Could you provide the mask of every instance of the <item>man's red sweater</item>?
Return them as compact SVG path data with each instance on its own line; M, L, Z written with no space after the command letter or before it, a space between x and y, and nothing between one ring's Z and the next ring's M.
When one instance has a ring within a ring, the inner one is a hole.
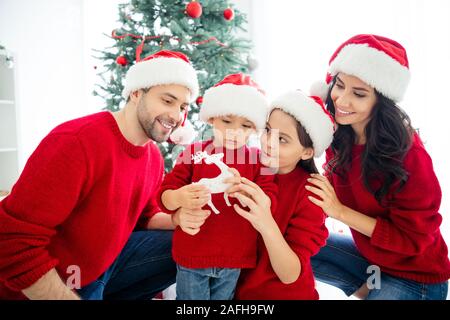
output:
M225 202L223 193L218 194L212 194L212 201L214 205L220 212L219 214L211 213L198 234L192 236L177 228L174 233L172 254L175 261L182 266L189 268L207 268L211 267L232 268L249 268L255 266L256 256L256 246L257 232L248 221L235 212L233 206L228 207ZM214 148L211 140L204 142L198 142L191 145L181 154L174 169L165 177L157 197L158 205L168 213L174 212L164 207L161 201L161 194L167 190L174 190L186 185L197 182L202 178L215 178L220 174L220 170L215 164L206 164L204 160L197 164L192 163L191 156L200 151L205 151L209 154L224 153L222 161L230 167L238 170L242 176L258 184L271 199L273 209L276 205L276 187L273 174L266 174L260 170L264 168L259 161L259 150L245 146L237 150L229 150L222 148ZM229 198L231 205L238 203L237 199Z
M113 116L108 112L102 112L65 123L57 127L45 137L29 159L18 181L13 188L11 194L0 203L0 282L8 288L17 291L27 288L55 266L63 281L69 276L68 267L74 265L80 268L82 286L94 281L109 267L121 251L137 223L144 223L159 210L155 200L155 194L161 184L163 173L163 161L157 146L152 142L142 147L133 145L124 138Z
M354 241L361 254L371 263L380 267L382 271L394 276L424 283L440 283L448 280L450 276L450 263L448 257L448 250L439 228L442 222L442 217L439 213L442 193L438 180L434 172L432 161L419 137L415 134L413 144L403 160L404 169L408 172L408 179L400 193L387 195L391 201L388 207L382 207L364 185L361 170L361 157L366 145L354 145L352 151L352 160L350 169L346 177L341 177L336 174L331 174L331 180L340 201L345 205L357 211L376 219L376 225L371 238L351 229ZM330 148L327 152L327 162L333 158Z
M283 284L273 270L267 250L261 238L258 239L258 259L256 268L242 271L236 291L235 298L241 300L315 300L319 298L315 285L314 278L310 262L310 257L318 253L320 248L324 245L328 236L328 231L325 225L325 216L321 208L314 205L307 197L313 195L305 189L306 181L309 177L309 173L298 167L290 173L276 176L275 181L279 187L278 208L273 215L276 222L287 243L298 256L301 263L301 273L298 279L292 284Z

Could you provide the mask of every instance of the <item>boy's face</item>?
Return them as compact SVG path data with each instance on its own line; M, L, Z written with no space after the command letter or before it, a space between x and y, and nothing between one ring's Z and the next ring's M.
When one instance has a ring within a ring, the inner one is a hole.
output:
M215 146L219 147L223 147L227 149L238 149L244 146L247 142L250 135L256 131L255 124L246 118L232 115L228 115L226 116L216 117L210 118L208 122L213 126L214 134L214 142Z

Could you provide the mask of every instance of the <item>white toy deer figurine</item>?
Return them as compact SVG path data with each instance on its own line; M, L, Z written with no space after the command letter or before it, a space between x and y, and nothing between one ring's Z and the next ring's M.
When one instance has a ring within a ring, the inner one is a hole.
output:
M197 152L191 159L196 163L200 163L203 158L206 164L215 164L222 171L217 177L213 178L203 178L195 183L201 184L207 187L211 192L211 194L224 193L224 199L227 205L227 206L231 206L229 200L228 195L225 191L232 185L229 183L224 183L223 180L234 176L232 172L229 171L230 167L229 167L221 160L225 154L221 153L210 155L204 151L202 152ZM213 205L211 198L209 199L208 204L215 214L219 214L221 212Z

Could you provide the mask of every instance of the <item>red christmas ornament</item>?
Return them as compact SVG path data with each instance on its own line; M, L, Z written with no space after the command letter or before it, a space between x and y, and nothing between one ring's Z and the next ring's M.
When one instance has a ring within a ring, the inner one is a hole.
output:
M186 12L190 17L195 19L200 17L202 14L202 8L201 4L195 1L191 2L186 6Z
M196 99L196 103L199 107L203 102L203 98L204 97L200 96Z
M125 56L122 55L116 58L116 63L122 66L126 66L128 63L128 62Z
M228 21L230 21L234 19L234 10L230 8L228 8L224 10L223 14L224 18Z

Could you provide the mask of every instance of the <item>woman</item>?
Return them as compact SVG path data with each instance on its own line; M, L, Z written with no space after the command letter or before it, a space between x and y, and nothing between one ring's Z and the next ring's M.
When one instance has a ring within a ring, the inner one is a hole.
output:
M337 219L350 227L352 237L331 234L325 247L312 260L313 270L317 279L340 288L348 295L355 294L360 298L373 299L446 299L450 267L447 248L439 229L442 219L439 210L441 199L441 189L433 169L432 161L418 135L413 131L408 115L395 104L403 98L409 79L409 66L405 49L398 43L387 38L374 35L356 35L340 46L331 58L327 77L328 91L326 99L327 108L334 117L338 125L331 148L327 150L326 177L314 174L310 181L315 187L305 187L316 195L309 199L331 217Z

